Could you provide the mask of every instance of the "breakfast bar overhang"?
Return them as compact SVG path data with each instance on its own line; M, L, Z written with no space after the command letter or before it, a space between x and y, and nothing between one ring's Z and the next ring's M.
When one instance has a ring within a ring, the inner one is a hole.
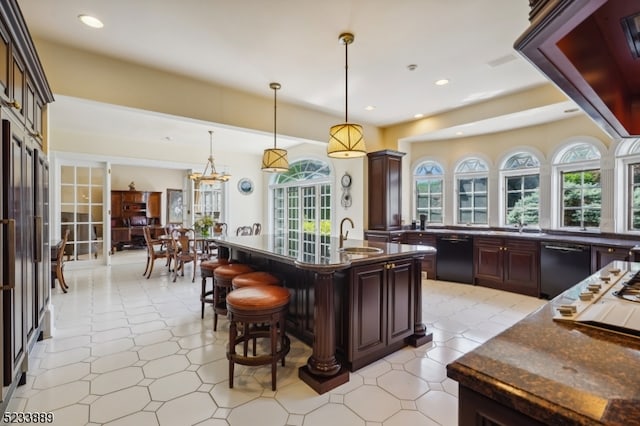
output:
M349 373L409 345L417 347L431 341L432 337L422 322L421 283L421 261L425 255L435 253L434 247L353 240L347 240L341 248L339 238L313 234L303 234L302 238L293 240L285 235L268 235L233 237L222 236L214 238L220 257L252 265L260 270L268 271L280 277L283 285L290 291L291 297L287 319L287 331L311 346L313 351L306 364L299 369L299 377L320 394L349 381Z

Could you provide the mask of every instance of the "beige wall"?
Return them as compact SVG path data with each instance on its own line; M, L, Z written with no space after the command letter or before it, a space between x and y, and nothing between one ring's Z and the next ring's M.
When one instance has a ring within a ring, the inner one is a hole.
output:
M75 49L36 38L36 45L46 73L54 93L268 132L273 129L268 115L250 113L271 108L271 97L261 97ZM421 141L419 136L432 131L565 101L566 97L551 84L547 84L430 117L381 129L365 125L365 134L368 151L395 149L409 153L403 160L403 216L405 223L411 222L411 171L417 162L429 158L439 161L449 172L461 158L471 153L479 155L495 166L514 147L531 147L542 155L545 162L563 142L578 136L592 136L608 148L613 142L585 115L542 125L488 135L436 141ZM334 170L334 203L337 212L334 233L341 218L348 216L354 219L357 229L350 234L359 236L366 227L366 159L332 161L327 158L324 147L329 127L341 118L283 102L280 106L279 134L319 141L319 146L305 145L290 149L290 162L309 155L328 160ZM158 162L164 168L177 168L183 173L189 168L200 169L208 154L206 146L177 151L134 140L108 140L102 135L77 135L56 128L52 121L50 132L51 149L55 152L85 153L97 158L116 156ZM233 176L227 186L230 214L228 220L230 228L255 222L268 222L268 175L260 172L260 156L241 156L227 152L221 147L216 149L216 166L228 167ZM340 206L341 190L339 179L346 170L354 177L352 208L345 209ZM237 189L237 181L244 176L253 180L256 190L250 195L242 195ZM179 187L179 182L170 182L167 174L166 187Z
M264 111L272 108L271 96L261 97L200 81L72 48L41 39L34 39L35 44L53 93L174 115L193 118L211 122L271 132L273 124L268 114L252 114L251 111ZM282 101L278 103L279 115L278 127L280 134L323 142L328 139L328 128L343 119L337 116L322 113L297 105L292 105ZM373 126L364 126L365 136L372 149L382 146L380 130Z

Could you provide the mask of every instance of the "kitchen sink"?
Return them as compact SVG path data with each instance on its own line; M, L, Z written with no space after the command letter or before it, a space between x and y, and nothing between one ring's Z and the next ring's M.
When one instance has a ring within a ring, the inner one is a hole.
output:
M344 247L339 249L340 253L341 252L352 254L379 254L383 252L383 250L379 248L362 246L355 246L353 247Z

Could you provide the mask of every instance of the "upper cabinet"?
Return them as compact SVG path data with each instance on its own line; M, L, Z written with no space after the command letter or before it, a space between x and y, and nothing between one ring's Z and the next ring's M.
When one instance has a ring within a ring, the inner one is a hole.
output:
M406 154L398 151L385 150L368 153L368 230L398 230L402 228L401 209L401 189L402 157Z
M43 143L43 123L44 105L53 101L53 95L44 75L42 67L18 6L16 0L8 0L0 2L0 105L11 111L19 122L23 125L29 136L41 144Z
M615 138L640 137L640 2L625 0L530 0L531 10L530 17L531 25L513 46L572 99L597 123L608 133Z

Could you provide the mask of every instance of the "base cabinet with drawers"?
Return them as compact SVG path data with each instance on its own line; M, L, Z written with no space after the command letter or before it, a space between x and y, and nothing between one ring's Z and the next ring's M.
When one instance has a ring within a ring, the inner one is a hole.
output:
M512 292L538 297L540 293L539 272L539 243L535 241L529 241L517 239L489 238L478 237L474 239L474 280L475 284Z

